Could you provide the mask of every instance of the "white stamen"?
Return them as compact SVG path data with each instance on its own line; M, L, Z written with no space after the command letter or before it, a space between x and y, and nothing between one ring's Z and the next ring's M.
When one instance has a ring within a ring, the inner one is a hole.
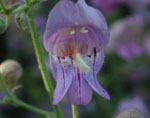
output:
M80 32L83 33L88 33L88 30L84 27L80 29Z
M76 34L75 33L75 30L71 30L70 33L72 35Z
M79 66L79 69L83 72L88 73L92 70L91 69L87 63L85 61L82 56L78 53L76 55L75 64L78 68Z

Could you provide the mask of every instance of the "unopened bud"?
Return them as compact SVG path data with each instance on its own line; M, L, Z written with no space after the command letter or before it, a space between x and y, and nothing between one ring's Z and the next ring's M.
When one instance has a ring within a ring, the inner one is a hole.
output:
M138 110L134 109L130 109L126 110L117 115L118 116L114 118L144 118L144 117Z
M3 61L5 62L1 63L0 68L0 72L3 77L3 78L5 81L8 87L11 88L15 87L16 84L20 77L21 77L22 73L22 68L19 63L13 60L6 60L8 61ZM0 86L0 90L2 90L1 84Z

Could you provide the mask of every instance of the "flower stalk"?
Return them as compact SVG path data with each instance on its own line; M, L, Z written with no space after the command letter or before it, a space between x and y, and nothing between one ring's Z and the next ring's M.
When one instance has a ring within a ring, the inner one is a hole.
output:
M0 82L2 87L7 94L9 96L3 99L5 100L1 100L0 103L1 104L10 104L14 106L21 107L36 113L41 115L44 116L49 116L49 118L56 118L56 115L53 113L48 112L35 107L28 104L24 102L17 98L16 97L9 89L4 79L3 78L3 77L0 73Z
M11 92L7 86L5 81L2 76L0 72L0 82L3 89L10 98L13 98L14 96Z
M34 112L43 116L47 116L51 118L56 118L56 115L53 113L48 112L37 108L30 105L16 98L17 99L14 99L13 103L14 101L15 105L19 106L17 107L22 107L29 110Z
M39 66L42 76L46 89L50 97L50 100L52 100L53 92L54 89L53 86L51 79L48 73L44 59L43 50L39 37L37 29L35 23L33 15L33 12L32 7L27 14L28 18L29 25L30 29L30 32L31 34L34 47L37 58L37 59ZM58 118L62 118L63 116L59 105L55 105L54 107L57 117ZM30 5L30 1L29 0L25 0L25 2L27 6Z
M73 118L78 118L78 107L77 106L72 104L72 114Z

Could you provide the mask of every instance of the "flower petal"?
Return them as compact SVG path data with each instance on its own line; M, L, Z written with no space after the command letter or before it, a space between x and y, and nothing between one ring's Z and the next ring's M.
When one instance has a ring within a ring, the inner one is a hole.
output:
M49 39L52 34L60 29L64 28L73 27L71 26L87 25L93 27L98 35L100 40L102 40L104 45L108 42L109 38L109 32L108 30L106 21L104 17L101 12L96 9L89 6L88 6L84 0L80 0L75 4L72 2L68 0L61 0L51 11L49 14L47 23L46 27L46 31L44 33L44 45L48 52L49 50Z
M57 104L62 100L69 88L71 84L72 80L74 77L73 68L71 66L66 69L63 68L61 62L58 61L60 60L56 60L54 56L50 56L50 61L51 65L52 73L56 81L56 87L54 93L53 100L53 104Z
M101 51L96 53L95 61L92 66L93 67L94 66L95 75L96 74L99 72L103 65L104 61L104 52L102 48ZM94 63L95 63L95 64L94 65Z
M46 28L44 35L44 45L47 50L49 49L49 45L47 44L47 40L48 41L50 36L59 29L69 27L74 26L76 25L76 21L78 21L78 16L79 12L77 6L75 6L75 4L69 0L62 0L58 3L57 3L55 7L51 10L49 14L47 23Z
M87 80L86 82L84 77L83 79L83 75L79 72L77 72L75 80L74 78L73 80L69 90L69 96L72 103L76 105L87 105L90 101L92 97L92 90L90 86L88 85Z
M136 40L132 41L129 41L118 43L116 47L116 52L117 52L119 56L128 61L133 59L142 55L143 52L142 49Z
M96 77L89 76L85 76L88 83L93 89L94 91L98 93L98 94L102 96L106 99L109 100L110 98L110 97L107 91L101 87L101 86L98 81Z
M78 0L77 4L76 4L78 7L81 21L78 23L84 25L89 25L94 27L97 31L101 39L102 35L105 35L103 36L104 40L103 38L103 43L104 45L108 43L109 39L109 33L106 21L104 17L100 11L95 8L91 7L86 4L85 0Z
M95 62L93 64L93 71L92 69L91 73L87 74L84 74L84 76L88 83L91 87L95 91L100 95L104 97L104 98L109 100L110 98L110 97L106 90L102 88L98 81L96 76L100 68L101 68L104 61L104 56L103 51L98 53L97 52L97 56Z

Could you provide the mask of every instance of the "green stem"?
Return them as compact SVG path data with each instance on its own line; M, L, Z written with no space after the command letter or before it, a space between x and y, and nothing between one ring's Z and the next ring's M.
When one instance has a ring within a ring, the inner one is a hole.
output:
M4 101L0 101L0 104L6 104L6 102Z
M34 21L33 12L31 9L28 13L28 20L30 28L31 35L32 37L33 45L35 49L35 54L36 52L37 59L39 66L39 68L41 72L44 83L47 91L51 93L51 95L53 91L53 87L51 79L49 77L48 71L47 71L44 58L43 51L39 37L39 34L38 34L36 26ZM28 2L30 1L26 0L25 0L27 5L29 4Z
M3 0L0 0L0 6L3 11L6 12L6 10Z
M19 107L22 107L26 109L34 112L43 116L49 116L51 118L56 118L56 115L54 113L50 113L45 111L32 106L26 103L25 103L22 101L16 98L13 100L13 103Z
M0 104L11 104L15 106L22 107L26 109L34 112L43 116L49 116L51 118L56 118L55 115L56 114L50 113L45 111L32 106L26 103L25 103L22 101L16 98L14 94L12 93L11 92L8 87L4 79L3 78L3 77L0 73L0 82L3 90L7 93L8 97L6 98L3 99L5 100L0 101Z
M73 118L78 118L78 110L77 106L76 106L72 104L72 112Z
M53 92L54 88L53 87L52 81L48 73L45 62L43 53L43 49L40 41L37 29L35 23L33 15L33 11L32 8L31 8L27 15L28 15L28 20L30 28L31 36L32 34L32 39L35 51L37 58L37 59L39 66L42 76L45 86L47 91L50 96L50 100L52 100ZM54 108L58 118L62 118L63 116L59 105L55 105ZM30 5L30 1L29 0L25 0L26 4L26 5Z
M6 23L5 21L7 27L8 27L10 18L9 19L9 15L6 15L6 21L5 19Z
M1 73L0 74L0 83L2 87L2 89L6 92L9 97L14 97L14 96L11 92L7 86L5 81Z

